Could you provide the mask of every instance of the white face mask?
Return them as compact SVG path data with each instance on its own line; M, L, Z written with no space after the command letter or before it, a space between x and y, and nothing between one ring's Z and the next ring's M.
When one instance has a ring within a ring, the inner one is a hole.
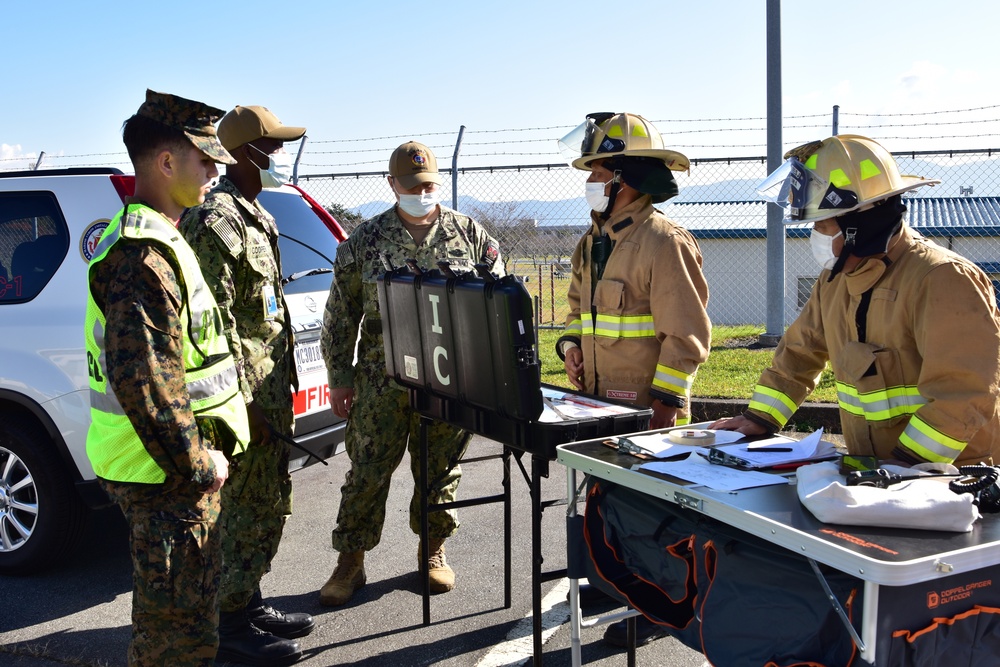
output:
M839 257L833 251L832 247L835 239L843 234L839 231L833 236L823 234L814 229L810 233L810 245L813 256L816 262L824 269L832 269Z
M291 181L293 170L293 163L290 155L283 150L270 154L266 154L261 150L251 144L247 144L255 150L268 158L269 164L267 169L259 169L262 188L277 188Z
M613 181L602 183L589 182L585 183L585 197L588 204L593 211L600 213L605 211L609 202L609 197L604 194L606 186Z
M441 201L441 193L438 189L431 191L418 194L407 194L397 193L399 196L399 206L402 211L413 217L422 218L432 213Z

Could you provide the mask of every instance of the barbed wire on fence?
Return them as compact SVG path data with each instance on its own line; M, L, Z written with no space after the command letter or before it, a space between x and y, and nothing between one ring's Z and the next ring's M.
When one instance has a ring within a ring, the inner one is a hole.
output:
M562 164L548 164L458 168L458 192L453 193L451 178L445 178L442 188L445 203L457 199L457 208L482 222L499 241L509 270L522 277L538 301L542 326L561 326L567 313L568 266L574 246L589 223L589 210L583 197L584 173ZM681 195L659 206L667 215L693 232L701 247L710 288L709 315L719 324L764 324L765 316L766 205L756 197L755 187L766 175L766 160L759 156L751 158L703 158L693 162L690 174L678 173ZM911 217L916 227L931 238L980 264L995 279L1000 279L1000 150L996 149L912 150L895 154L901 171L943 180L911 203ZM394 202L383 171L312 174L301 178L299 184L324 206L352 217L348 226L373 216ZM794 319L819 272L811 256L806 235L800 233L786 240L785 320Z
M976 107L922 112L871 112L839 110L840 132L854 131L866 134L879 141L903 142L984 141L1000 137L1000 133L989 129L962 134L941 134L930 136L925 131L909 135L902 132L884 133L888 129L925 130L929 128L953 126L996 128L1000 121L996 115L941 121L927 119L933 117L983 114L1000 110L1000 104ZM766 152L765 127L737 124L767 121L765 116L698 118L671 117L652 120L672 146L677 149L712 151L754 149ZM451 130L355 138L307 139L305 155L299 166L314 169L345 169L381 164L394 146L385 143L413 138L457 137L457 130ZM464 144L482 148L460 155L463 160L558 157L553 143L573 125L553 125L527 128L466 129L464 133L474 139ZM120 150L105 153L57 154L45 153L45 165L127 166L127 153ZM785 115L783 130L814 129L825 136L830 133L830 113ZM19 155L0 156L0 171L32 168L40 151L32 151ZM357 155L370 154L372 158L336 162L317 160L312 156ZM731 140L716 142L673 141L672 137L729 136ZM508 145L551 145L551 150L504 150ZM814 140L816 136L794 136L782 143L791 146ZM435 143L431 148L442 153L454 151L455 143ZM529 132L545 132L544 136L528 139L512 138ZM673 129L694 124L705 126L692 129ZM367 145L367 148L338 148L349 145ZM886 119L887 123L873 123L871 119ZM757 137L755 141L747 142L746 135ZM797 123L803 120L815 120L815 123ZM294 151L296 144L289 144L290 153ZM718 127L720 123L737 125Z

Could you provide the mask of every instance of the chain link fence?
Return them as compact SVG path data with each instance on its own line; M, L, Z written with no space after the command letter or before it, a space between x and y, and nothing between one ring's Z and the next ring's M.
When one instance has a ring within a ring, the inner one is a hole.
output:
M589 209L582 195L587 173L559 164L458 169L454 187L451 170L442 170L444 202L482 223L500 243L508 272L521 276L537 300L539 325L561 327L566 317L571 253L589 223ZM698 240L704 257L704 271L710 287L709 315L715 324L764 326L766 314L766 205L756 196L755 187L767 174L765 158L693 159L689 173L676 173L681 195L657 206L670 218L691 231ZM926 236L979 264L997 284L1000 279L1000 150L983 150L909 152L895 155L901 172L941 180L940 186L920 188L907 197L909 224ZM330 211L348 230L395 203L384 172L300 176L298 184ZM809 249L809 225L786 228L784 311L787 324L798 315L819 272Z

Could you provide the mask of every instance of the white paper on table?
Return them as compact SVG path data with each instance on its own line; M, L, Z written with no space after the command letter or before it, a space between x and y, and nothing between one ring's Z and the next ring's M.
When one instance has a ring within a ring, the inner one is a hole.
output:
M761 440L716 447L721 451L747 461L752 468L764 468L772 466L831 457L836 454L835 446L831 443L822 440L823 428L822 427L797 442L781 436ZM766 447L777 447L788 448L792 451L766 451ZM707 453L707 449L701 450Z
M680 444L670 441L665 432L646 435L637 435L629 436L628 439L637 445L652 453L654 457L659 459L668 458L688 453L701 446ZM721 444L734 443L746 436L734 431L710 431L715 434L715 444Z
M692 453L688 458L678 461L660 461L645 463L639 469L665 474L717 490L728 491L788 483L787 478L774 474L742 470L719 465L711 464L698 453Z
M541 391L543 399L543 412L536 421L541 422L557 422L624 414L637 411L636 409L625 406L608 403L594 397L580 396L562 391L543 387Z

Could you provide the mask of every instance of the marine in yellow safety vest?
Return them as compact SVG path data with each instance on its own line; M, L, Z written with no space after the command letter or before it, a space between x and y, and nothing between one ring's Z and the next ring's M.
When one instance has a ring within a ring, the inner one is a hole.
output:
M215 124L223 111L183 98L147 90L146 100L123 127L123 139L135 170L135 193L107 227L89 269L85 334L90 383L92 421L87 438L87 454L104 489L121 508L129 523L133 573L132 639L127 653L129 666L170 665L208 667L214 664L218 642L218 586L222 555L219 531L220 490L228 474L227 454L241 453L249 439L249 424L234 365L213 296L206 287L195 256L174 227L184 209L202 202L218 172L216 163L233 161L215 136Z

